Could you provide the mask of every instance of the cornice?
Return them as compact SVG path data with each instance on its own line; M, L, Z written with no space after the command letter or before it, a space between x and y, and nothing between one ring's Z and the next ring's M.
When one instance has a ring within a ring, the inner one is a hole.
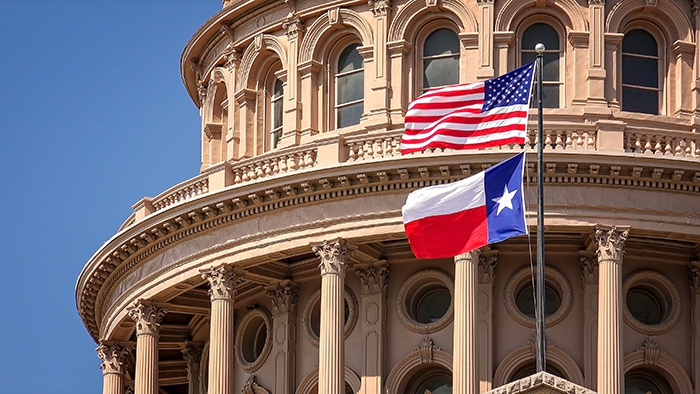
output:
M333 166L307 168L302 171L291 172L234 185L223 190L206 194L147 216L144 220L119 232L104 244L90 259L80 274L76 287L76 304L82 319L94 339L99 339L98 324L103 314L102 305L116 283L137 265L154 254L204 232L219 227L231 225L237 221L276 210L316 204L323 201L377 193L394 193L400 190L410 191L417 188L454 181L483 170L511 155L514 151L478 151L463 153L437 152L422 155L398 156L381 159L360 161ZM571 153L551 151L545 154L546 166L545 183L554 184L655 189L669 192L700 193L700 178L694 182L672 178L676 171L685 171L685 178L697 165L697 159L687 160L661 156L604 155L594 151L590 153L577 152ZM534 166L528 169L529 183L535 183ZM664 170L659 174L657 168Z

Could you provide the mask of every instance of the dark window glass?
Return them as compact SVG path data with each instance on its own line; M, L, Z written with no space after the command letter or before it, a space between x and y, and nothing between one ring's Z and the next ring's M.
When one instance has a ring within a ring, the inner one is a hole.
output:
M460 83L459 82L459 40L457 34L450 29L442 28L431 33L426 39L423 49L423 78L422 91L432 88Z
M363 59L357 50L360 44L352 44L343 50L343 51L339 57L338 65L338 73L340 74L345 73L356 70L363 69Z
M641 89L623 86L622 91L622 110L651 114L658 114L659 102L659 95L658 91Z
M622 43L622 109L628 111L655 114L659 114L660 93L659 74L660 68L657 42L651 34L641 29L634 29L625 34Z
M533 286L528 286L518 293L516 300L516 305L521 312L527 316L534 318L535 316L535 309L533 293ZM561 307L561 300L556 291L549 286L545 285L545 316L548 317L554 314Z
M534 51L535 45L539 43L544 44L547 51L552 50L559 50L560 48L559 36L556 30L550 25L543 23L535 23L526 29L522 37L522 45L521 49Z
M558 108L560 105L562 83L561 78L562 51L560 49L559 35L553 27L544 23L537 23L530 26L524 31L521 43L521 64L525 64L536 61L537 55L534 48L537 43L542 43L546 46L543 56L543 107L548 108ZM531 106L537 107L537 100L531 100Z
M451 303L451 295L448 289L444 288L436 288L426 292L418 299L416 306L416 315L418 323L428 324L436 321L443 317L448 310Z
M652 58L648 58L636 57L628 55L622 55L622 66L624 71L622 77L622 83L632 85L654 88L658 88L658 59Z
M357 49L360 44L352 44L343 50L338 61L338 72L336 75L336 127L340 128L358 124L363 112L364 86L363 59Z
M271 144L271 148L276 148L280 138L281 138L283 121L283 84L281 80L275 79L273 94L271 98L272 113L272 117L271 121L272 125L271 135L272 139Z
M650 33L641 29L634 29L625 34L622 44L622 52L627 53L631 53L641 55L645 55L654 57L658 56L656 41Z
M414 392L416 394L452 394L452 377L445 374L435 374L437 375L430 376L421 381Z
M654 325L661 323L663 316L663 311L660 303L656 296L647 290L640 288L631 288L626 295L626 301L628 309L634 318L643 324Z
M674 392L664 377L654 371L643 369L633 371L625 376L625 394L670 394Z

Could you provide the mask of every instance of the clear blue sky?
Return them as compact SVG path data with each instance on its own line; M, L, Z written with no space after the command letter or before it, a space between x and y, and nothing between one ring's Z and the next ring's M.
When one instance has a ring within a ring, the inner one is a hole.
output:
M179 59L185 44L198 27L221 8L221 0L102 0L98 1L40 0L0 0L0 181L2 185L0 203L0 393L101 393L102 379L94 344L79 318L75 307L74 288L77 276L90 256L114 233L131 212L131 205L145 196L152 196L199 173L199 113L183 88L179 71Z

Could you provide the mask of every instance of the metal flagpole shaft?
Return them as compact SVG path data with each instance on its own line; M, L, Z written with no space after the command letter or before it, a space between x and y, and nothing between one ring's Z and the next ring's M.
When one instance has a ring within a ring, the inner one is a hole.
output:
M544 201L543 196L544 192L543 137L543 53L546 47L539 42L535 47L537 54L537 69L538 117L538 168L537 195L538 199L537 208L537 252L536 295L535 306L537 347L536 366L536 372L546 371L545 343L545 301L544 297L545 289L544 258Z

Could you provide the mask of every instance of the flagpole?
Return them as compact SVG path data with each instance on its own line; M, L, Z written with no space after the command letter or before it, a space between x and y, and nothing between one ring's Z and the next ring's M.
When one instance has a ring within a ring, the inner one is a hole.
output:
M538 168L537 195L538 199L537 208L537 258L535 314L536 318L536 343L537 347L536 368L536 372L541 372L546 371L545 343L545 312L544 301L545 285L544 262L544 201L543 196L544 192L543 137L543 54L545 47L543 43L539 43L534 47L537 54L537 66L538 118L538 147L537 151L538 157Z

